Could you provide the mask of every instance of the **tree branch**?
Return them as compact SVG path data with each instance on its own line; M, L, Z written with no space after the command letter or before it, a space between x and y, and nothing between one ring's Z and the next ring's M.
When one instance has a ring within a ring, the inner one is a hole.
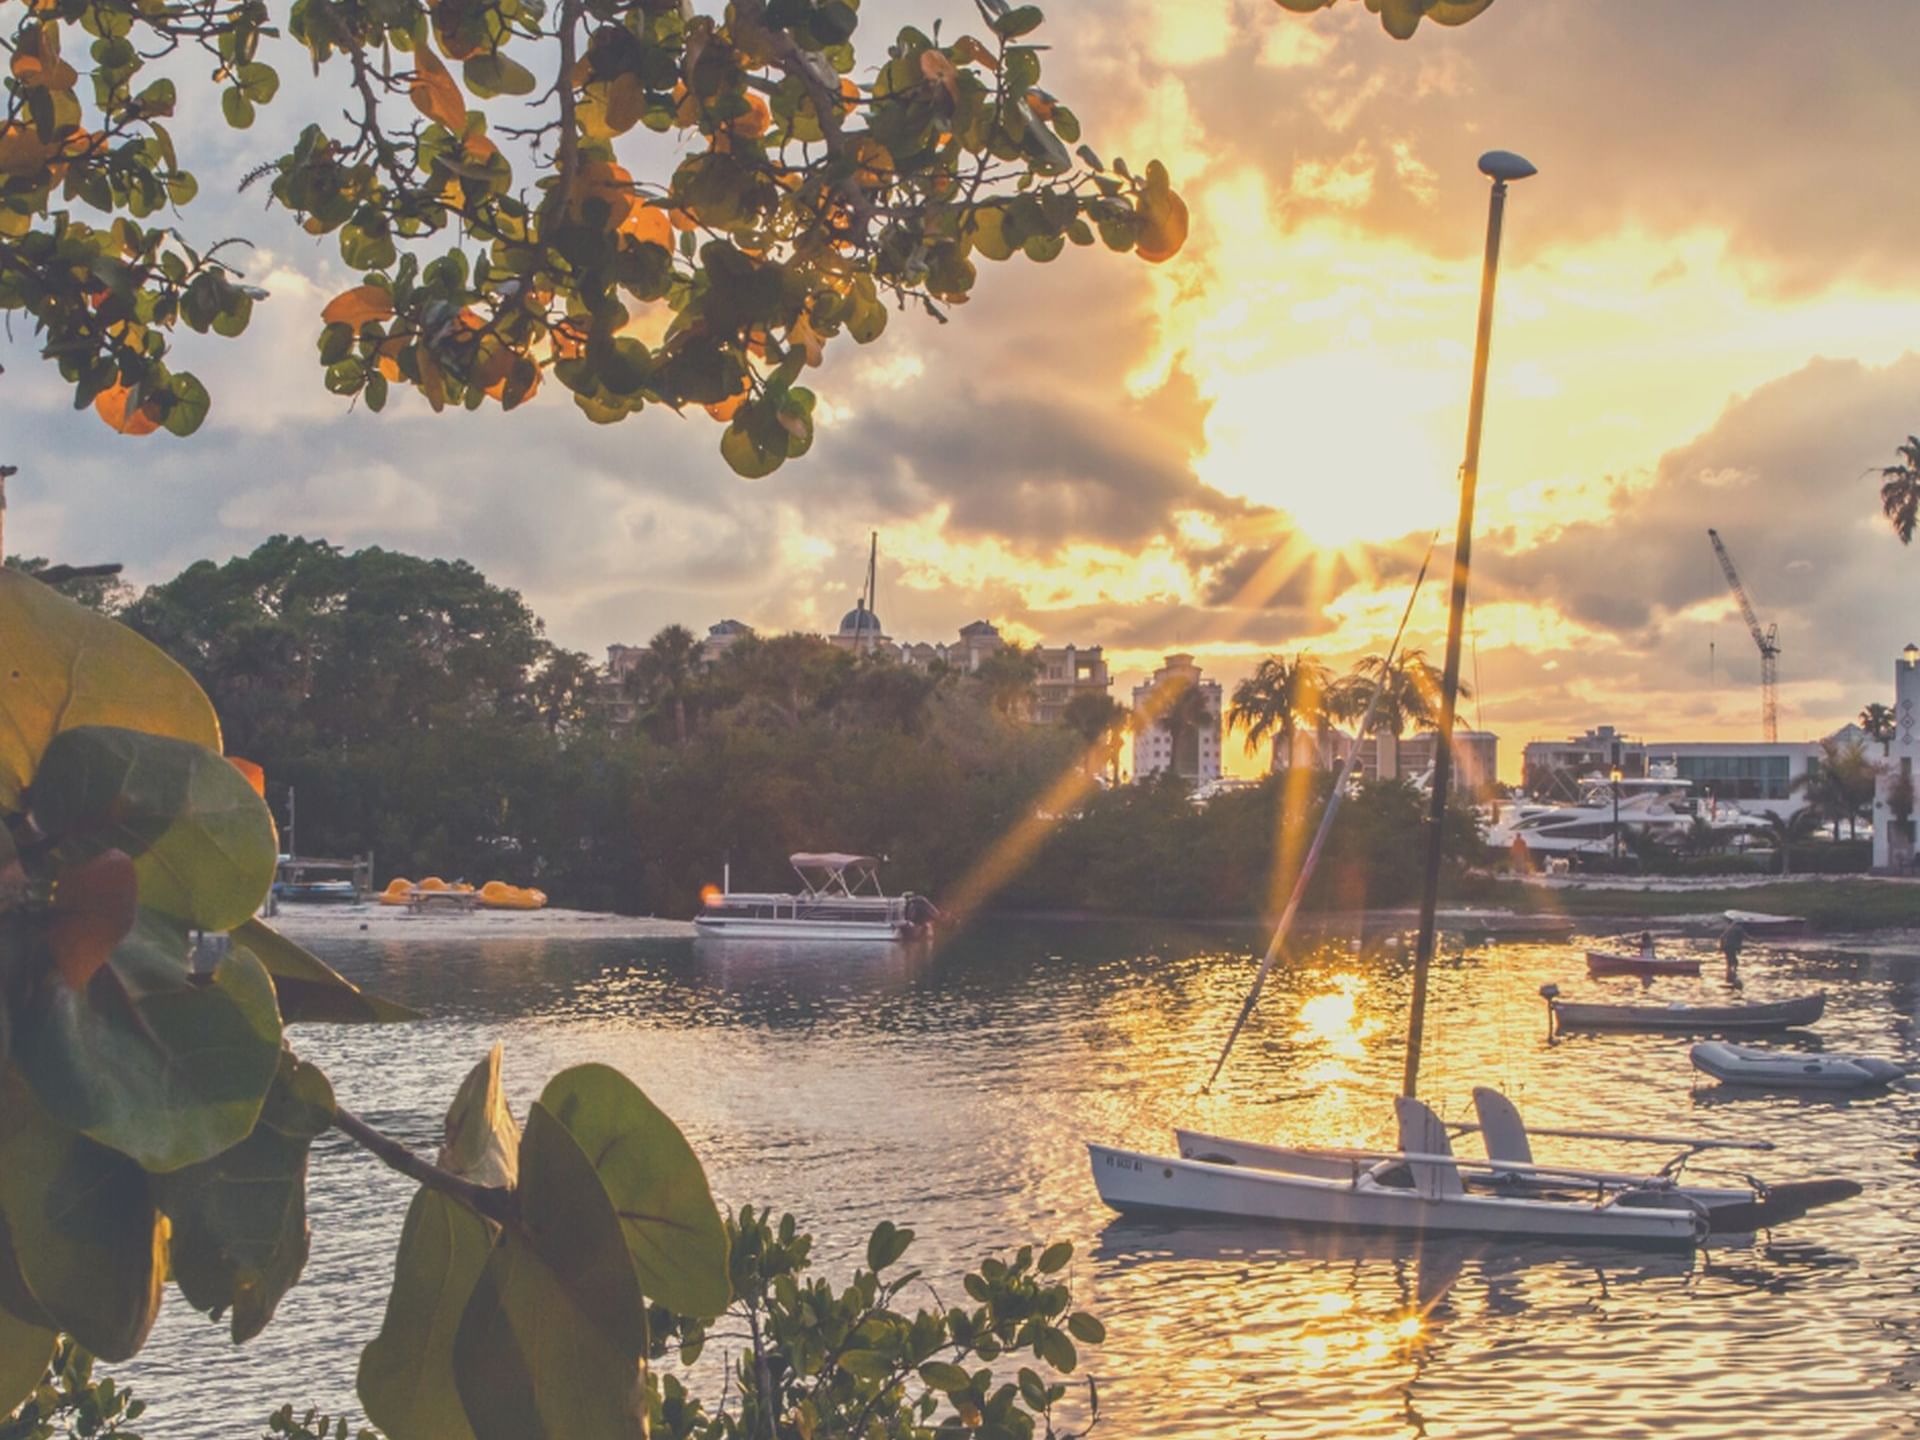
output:
M334 1121L336 1127L389 1167L429 1188L450 1196L481 1215L503 1225L515 1223L519 1217L514 1191L506 1188L482 1186L426 1161L399 1142L384 1134L344 1107L336 1107Z

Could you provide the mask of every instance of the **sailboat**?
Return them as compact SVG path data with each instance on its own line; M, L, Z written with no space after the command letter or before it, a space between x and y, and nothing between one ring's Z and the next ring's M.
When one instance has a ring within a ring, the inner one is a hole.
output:
M1682 1185L1677 1177L1690 1155L1712 1148L1772 1149L1769 1143L1587 1131L1535 1131L1598 1141L1677 1144L1681 1152L1655 1173L1643 1175L1534 1163L1528 1132L1511 1102L1493 1089L1475 1091L1479 1125L1487 1143L1484 1161L1454 1155L1449 1127L1416 1097L1444 837L1496 268L1507 184L1536 172L1523 158L1496 150L1481 157L1480 168L1493 181L1455 551L1421 910L1402 1093L1395 1101L1399 1148L1393 1151L1268 1145L1191 1132L1178 1133L1179 1155L1165 1156L1098 1143L1088 1145L1094 1183L1104 1203L1121 1212L1168 1212L1307 1226L1679 1247L1694 1246L1716 1230L1752 1231L1860 1192L1851 1181L1816 1181L1790 1187ZM1337 783L1290 900L1213 1072L1216 1078L1277 957L1345 786ZM1398 647L1414 602L1411 596L1392 650Z

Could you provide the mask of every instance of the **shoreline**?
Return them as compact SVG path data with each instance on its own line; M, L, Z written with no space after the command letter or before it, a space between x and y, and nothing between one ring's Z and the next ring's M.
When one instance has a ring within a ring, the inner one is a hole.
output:
M552 907L531 911L475 909L414 912L403 906L389 906L372 901L352 903L283 903L268 923L292 940L365 938L375 940L636 939L681 939L695 936L693 922Z

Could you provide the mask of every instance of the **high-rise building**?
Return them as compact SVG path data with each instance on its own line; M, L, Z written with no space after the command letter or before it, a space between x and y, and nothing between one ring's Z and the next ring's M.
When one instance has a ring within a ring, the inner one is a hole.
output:
M1916 761L1920 761L1920 647L1910 643L1895 661L1894 732L1892 740L1876 742L1883 753L1877 758L1881 763L1873 809L1873 862L1876 868L1911 871L1916 855L1915 786Z
M1135 783L1170 770L1197 787L1221 778L1222 692L1218 682L1205 679L1191 654L1179 653L1167 655L1161 668L1132 692L1137 726L1133 742L1133 772ZM1184 699L1191 691L1200 697L1198 704Z

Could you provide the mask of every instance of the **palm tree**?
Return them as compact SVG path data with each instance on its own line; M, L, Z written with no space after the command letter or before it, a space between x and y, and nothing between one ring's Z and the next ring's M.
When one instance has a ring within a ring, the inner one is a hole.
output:
M632 679L642 695L655 707L670 707L674 720L674 732L678 746L685 747L688 739L687 712L689 699L696 693L700 679L698 662L700 642L689 628L673 623L656 633L648 643L635 668Z
M1880 702L1873 702L1863 707L1858 716L1858 723L1872 740L1885 744L1889 743L1896 738L1897 730L1896 714L1892 707Z
M1113 772L1117 783L1118 758L1127 732L1130 711L1108 695L1088 690L1073 695L1062 708L1061 719L1064 724L1081 735L1089 747L1089 760L1098 755L1102 767Z
M1883 511L1903 544L1911 544L1916 528L1920 523L1920 437L1909 436L1907 442L1896 449L1901 461L1881 469L1882 484L1880 494Z
M1172 742L1172 772L1190 779L1199 779L1199 757L1198 736L1202 730L1217 723L1219 717L1210 704L1207 696L1199 685L1187 684L1180 687L1159 715L1159 723L1168 729ZM1189 768L1183 771L1181 763L1190 736L1192 740L1192 760Z
M1350 673L1331 685L1326 702L1332 714L1348 722L1363 718L1378 691L1380 697L1373 721L1375 737L1387 737L1387 744L1376 744L1381 761L1375 768L1380 778L1396 778L1398 763L1388 763L1390 755L1397 760L1397 742L1408 730L1438 727L1442 696L1442 676L1420 650L1410 650L1391 660L1381 656L1368 656L1359 661ZM1470 697L1471 688L1463 682L1456 687L1459 698Z
M1293 763L1295 738L1301 727L1319 721L1331 676L1325 665L1303 650L1290 662L1280 656L1271 656L1261 661L1252 674L1236 685L1226 719L1229 727L1244 729L1246 753L1253 755L1264 741L1272 740L1272 768L1278 768L1283 756L1288 767Z
M1810 762L1807 770L1793 781L1791 788L1805 793L1809 809L1823 823L1830 824L1837 841L1841 822L1847 822L1850 838L1857 835L1857 818L1873 801L1877 778L1876 768L1866 755L1864 743L1857 741L1842 743L1830 737L1821 741L1821 754Z
M974 678L986 686L989 700L995 710L1008 717L1024 715L1031 701L1033 687L1040 675L1041 663L1037 650L1010 644L986 656L973 672Z
M1770 830L1775 848L1780 858L1780 874L1791 874L1791 851L1793 843L1808 837L1820 825L1820 817L1809 805L1786 817L1770 812L1765 817Z

